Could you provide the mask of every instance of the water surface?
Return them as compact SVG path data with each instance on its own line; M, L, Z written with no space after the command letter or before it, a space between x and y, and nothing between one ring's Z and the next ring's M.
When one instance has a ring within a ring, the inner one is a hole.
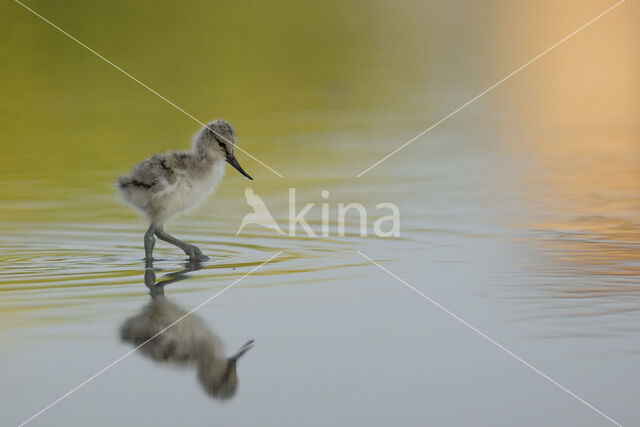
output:
M135 352L32 421L33 425L324 425L606 425L608 421L464 326L357 254L360 250L623 425L638 424L636 398L640 385L640 302L640 172L637 4L625 4L364 176L355 175L611 5L602 1L522 4L507 2L333 2L314 5L292 2L236 5L153 2L95 4L35 2L30 6L203 121L223 116L236 126L242 147L284 175L281 179L242 154L237 157L255 180L250 184L284 228L288 220L288 188L296 188L299 203L316 202L307 219L316 232L322 227L320 203L330 204L330 237L282 236L254 225L235 235L247 208L242 193L248 181L231 169L216 194L197 210L166 226L170 232L201 247L212 259L197 269L191 269L178 249L157 243L154 270L159 281L178 279L165 286L165 298L187 310L197 306L278 252L279 256L202 307L196 314L231 354L252 338L256 345L238 363L239 390L223 402L204 393L192 368L159 363ZM1 82L4 156L0 157L0 315L2 398L0 423L17 425L133 348L119 338L121 325L149 303L141 243L146 224L114 194L114 180L150 153L186 148L199 125L15 4L0 5L3 26ZM401 237L359 236L357 218L349 215L346 236L337 236L337 204L360 201L367 209L371 231L379 202L395 202L401 211Z

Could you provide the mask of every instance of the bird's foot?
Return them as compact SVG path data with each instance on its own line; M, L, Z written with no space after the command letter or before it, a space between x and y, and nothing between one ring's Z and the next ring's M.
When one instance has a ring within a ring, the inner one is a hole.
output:
M186 250L185 253L189 256L189 260L192 261L200 262L205 261L209 259L210 258L203 254L199 248L195 246L192 246Z

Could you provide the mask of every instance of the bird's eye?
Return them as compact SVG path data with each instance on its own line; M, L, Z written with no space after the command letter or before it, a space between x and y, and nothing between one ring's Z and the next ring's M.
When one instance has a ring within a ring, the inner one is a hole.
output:
M225 148L225 144L223 142L219 141L218 140L218 145L223 148Z

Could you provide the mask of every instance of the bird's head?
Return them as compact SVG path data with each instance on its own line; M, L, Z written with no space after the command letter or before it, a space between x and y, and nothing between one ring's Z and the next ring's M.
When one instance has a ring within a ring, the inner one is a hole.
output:
M224 359L211 358L211 359L200 360L198 364L198 377L207 394L215 398L223 400L228 399L234 396L237 390L238 385L237 368L237 362L247 351L253 347L253 339L244 345L234 356Z
M196 138L195 143L197 150L205 152L215 158L219 158L223 159L251 181L252 178L240 165L235 157L234 151L237 140L237 135L232 125L228 122L224 120L214 120L205 126L200 132Z

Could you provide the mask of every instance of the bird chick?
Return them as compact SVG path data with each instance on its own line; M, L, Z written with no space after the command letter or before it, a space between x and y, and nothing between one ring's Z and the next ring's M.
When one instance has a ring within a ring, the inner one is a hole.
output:
M153 156L138 164L129 174L119 178L118 189L124 200L139 210L149 219L150 225L144 237L146 262L151 262L155 240L155 236L182 249L191 261L202 261L207 259L198 247L184 242L166 233L163 228L164 224L172 218L199 205L216 188L223 176L225 162L231 165L251 181L251 176L245 172L236 159L234 153L237 137L235 130L230 123L224 120L215 120L200 130L194 139L192 152L172 152Z

